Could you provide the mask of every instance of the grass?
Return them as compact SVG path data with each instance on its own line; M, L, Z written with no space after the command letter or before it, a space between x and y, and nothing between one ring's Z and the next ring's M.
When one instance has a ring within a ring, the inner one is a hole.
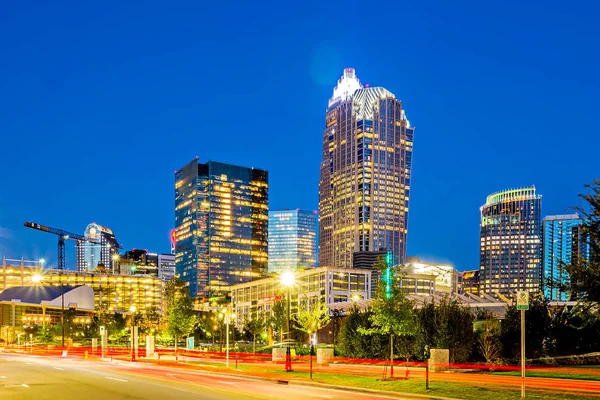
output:
M315 380L319 382L372 389L443 397L447 397L467 400L496 399L520 399L520 389L512 387L494 388L477 386L447 382L430 382L430 390L426 390L423 381L412 380L404 381L383 381L372 378L361 377L333 376L326 374L314 374ZM553 392L539 392L530 390L526 392L527 399L542 400L576 400L591 399L588 397L571 393L565 394Z
M495 399L520 399L520 386L495 386L493 382L489 383L469 383L469 375L465 374L464 382L457 382L434 380L430 383L430 390L425 389L424 379L394 380L381 381L380 377L372 376L361 376L320 372L313 372L313 382L353 387L387 391L471 400L478 400L490 398ZM283 372L283 365L264 364L259 366L238 365L238 372L256 376L306 382L310 381L309 374L305 371ZM537 400L583 400L592 398L580 392L570 391L571 392L550 391L550 389L532 389L527 389L526 398ZM212 366L211 371L227 371L221 366ZM190 361L185 364L197 365L206 363Z
M535 370L533 371L526 371L526 377L550 378L563 379L576 379L581 380L600 381L600 374L595 374L577 373L567 372L553 371L551 370L547 371L543 371ZM506 371L504 372L495 372L491 374L493 375L516 376L520 376L520 371ZM589 366L584 368L589 369ZM580 367L581 369L584 367Z

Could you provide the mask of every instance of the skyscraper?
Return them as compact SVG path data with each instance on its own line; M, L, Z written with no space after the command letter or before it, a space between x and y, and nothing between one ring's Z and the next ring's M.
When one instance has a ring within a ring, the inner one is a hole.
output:
M204 164L198 162L197 157L175 173L175 184L176 274L183 280L189 283L190 296L203 298L227 293L231 285L245 282L264 273L267 268L268 178L267 171L210 161Z
M317 258L316 228L317 230L317 216L315 211L293 210L278 210L269 212L268 245L269 260L268 258L268 268L269 272L278 273L316 267Z
M501 191L488 196L485 205L481 206L480 243L480 292L490 294L499 293L503 295L511 295L518 290L537 291L541 289L541 240L541 195L537 195L535 187Z
M569 300L569 293L563 292L554 282L564 282L569 278L564 267L579 258L588 259L588 243L582 238L581 225L584 222L578 214L570 214L568 215L551 215L544 218L543 223L543 250L544 294L549 300L564 301Z
M103 268L108 272L112 272L113 264L113 256L118 256L120 247L112 230L108 228L91 222L86 228L84 235L87 239L83 242L76 245L76 269L81 272L96 271L98 267Z
M382 87L363 87L352 68L347 68L334 89L326 115L326 127L323 134L323 155L320 172L319 227L319 267L351 267L353 252L372 251L387 248L392 252L394 264L405 260L412 151L414 129L409 124L400 101L390 92Z

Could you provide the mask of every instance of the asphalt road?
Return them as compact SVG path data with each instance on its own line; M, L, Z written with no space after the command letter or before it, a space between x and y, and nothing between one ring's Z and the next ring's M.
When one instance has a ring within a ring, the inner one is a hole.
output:
M272 382L241 379L235 377L214 375L149 366L142 363L128 363L118 364L106 362L77 360L60 358L11 355L0 355L0 400L109 400L133 399L146 400L155 399L159 400L212 399L216 400L229 399L283 399L287 400L302 399L348 399L375 400L399 398L343 391L332 389L290 385L282 385Z

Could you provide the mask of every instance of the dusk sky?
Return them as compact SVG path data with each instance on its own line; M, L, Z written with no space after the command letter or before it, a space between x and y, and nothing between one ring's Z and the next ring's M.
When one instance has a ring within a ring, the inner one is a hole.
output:
M543 215L569 212L586 183L600 176L599 148L600 30L597 2L508 1L436 2L378 1L233 2L31 2L5 1L0 12L0 257L33 259L45 257L49 266L57 266L56 237L22 227L29 220L82 234L87 224L94 221L111 228L126 249L141 248L159 252L169 252L169 232L174 224L174 171L195 157L268 169L270 176L270 209L293 208L317 210L319 168L327 102L345 67L353 67L363 84L386 87L402 101L411 125L416 125L409 218L408 253L429 260L452 262L460 271L479 267L479 209L488 194L502 189L534 185L543 196ZM74 244L70 242L67 255L67 268L75 268Z

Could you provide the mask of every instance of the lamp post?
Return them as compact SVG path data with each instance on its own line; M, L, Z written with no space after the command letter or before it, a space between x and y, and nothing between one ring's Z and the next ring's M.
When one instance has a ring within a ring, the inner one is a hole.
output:
M231 320L236 318L236 315L232 312L231 305L230 305L225 309L224 309L220 315L219 314L220 318L223 318L226 325L226 368L229 368L229 328L231 321Z
M133 304L130 308L131 316L132 316L131 337L131 361L135 363L135 314L136 308Z
M286 349L285 372L292 372L291 351L290 323L291 305L291 288L295 282L295 277L294 273L290 271L285 271L280 277L280 282L282 286L287 288L287 318L286 323L287 327L287 345Z
M112 273L114 276L115 272L115 264L117 264L119 260L119 255L117 254L113 254L112 257Z

